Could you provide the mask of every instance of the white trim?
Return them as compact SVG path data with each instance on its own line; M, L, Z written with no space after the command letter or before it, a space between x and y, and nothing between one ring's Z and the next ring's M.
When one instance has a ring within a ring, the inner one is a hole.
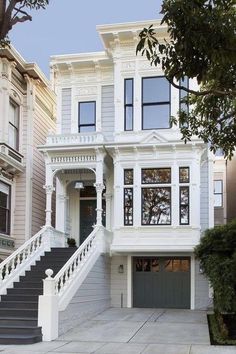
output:
M193 310L195 309L195 259L194 255L191 255L191 268L190 266L191 272L191 278L190 295L190 309Z
M132 257L133 256L129 255L127 257L127 307L129 308L133 307L132 300L132 286L133 288L132 279Z

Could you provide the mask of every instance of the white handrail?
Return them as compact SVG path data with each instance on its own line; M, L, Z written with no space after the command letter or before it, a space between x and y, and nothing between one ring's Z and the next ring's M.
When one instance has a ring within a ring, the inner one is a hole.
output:
M43 227L42 229L27 241L14 252L7 258L2 262L0 264L0 285L7 280L10 276L17 268L24 263L34 254L35 254L38 249L42 247L42 240L43 234L47 228Z
M88 237L67 262L55 276L54 278L55 286L55 294L61 295L67 287L69 282L71 281L74 276L86 261L87 259L95 249L96 247L96 239L95 241L97 231L99 230L99 227L95 227L94 229Z

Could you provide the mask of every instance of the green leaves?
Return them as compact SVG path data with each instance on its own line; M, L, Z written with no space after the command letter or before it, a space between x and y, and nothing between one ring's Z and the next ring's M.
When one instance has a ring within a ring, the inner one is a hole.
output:
M207 230L205 234L202 238L199 245L195 249L195 255L200 261L202 269L208 278L214 290L214 307L217 312L236 312L236 220L226 225L218 226L212 229Z
M235 0L163 0L162 12L163 16L162 23L167 25L169 38L160 44L152 25L140 32L140 39L136 52L146 57L150 64L156 66L160 64L165 75L173 86L180 87L176 83L183 77L196 78L200 89L189 90L189 103L191 107L188 115L179 115L179 119L188 124L188 129L182 129L183 139L187 142L194 134L208 143L213 151L220 147L224 150L226 156L230 158L234 151L236 144L236 26L236 13Z

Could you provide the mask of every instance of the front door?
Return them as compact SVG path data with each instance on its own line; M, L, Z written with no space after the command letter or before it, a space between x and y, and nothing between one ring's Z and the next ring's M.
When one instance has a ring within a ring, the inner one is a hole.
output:
M96 200L81 200L80 203L80 243L81 245L84 241L89 235L93 230L93 225L96 224Z

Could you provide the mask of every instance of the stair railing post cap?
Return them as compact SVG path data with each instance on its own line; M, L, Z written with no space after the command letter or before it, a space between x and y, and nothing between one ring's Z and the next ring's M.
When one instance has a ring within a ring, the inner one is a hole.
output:
M52 269L48 269L45 271L45 275L46 274L48 279L50 279L52 277L53 273L54 273Z

